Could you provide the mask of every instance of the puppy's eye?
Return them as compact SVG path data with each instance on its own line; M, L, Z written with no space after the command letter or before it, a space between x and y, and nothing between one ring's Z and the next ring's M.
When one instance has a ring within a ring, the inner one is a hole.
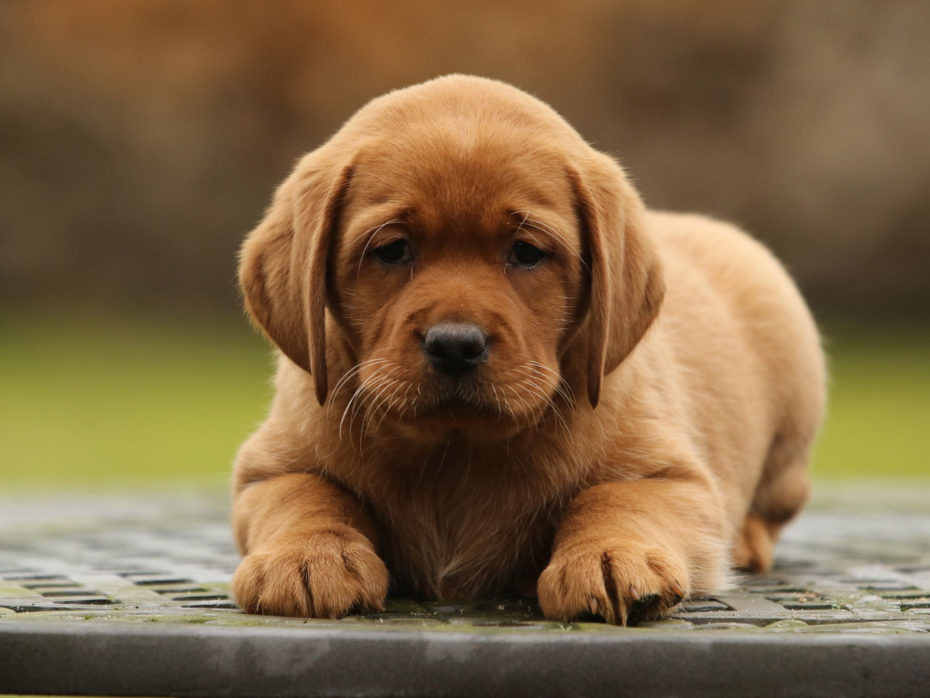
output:
M409 243L403 239L399 239L376 248L373 250L373 254L377 256L380 261L386 264L405 264L412 261L412 252Z
M527 242L523 241L517 241L514 245L507 260L511 264L528 268L534 267L546 256L546 252Z

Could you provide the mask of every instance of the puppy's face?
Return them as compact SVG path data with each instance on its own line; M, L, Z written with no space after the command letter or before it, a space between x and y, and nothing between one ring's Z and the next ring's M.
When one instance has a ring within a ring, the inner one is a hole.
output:
M570 181L556 155L531 143L501 139L491 128L466 142L453 128L430 123L367 144L353 162L351 179L342 198L340 229L331 252L331 304L351 345L359 369L336 386L334 393L358 391L352 409L364 411L370 426L410 433L420 439L444 438L449 430L480 430L486 434L505 435L536 422L559 392L568 393L559 362L586 299L585 260Z
M426 441L446 439L451 431L469 431L491 438L507 436L537 422L558 400L570 404L586 390L591 405L597 404L602 375L617 365L639 340L658 310L663 288L652 248L639 228L641 203L614 161L592 150L553 110L506 84L454 75L379 98L361 110L324 146L304 157L278 191L266 217L243 245L240 278L250 315L292 361L313 375L320 404L329 396L348 421L368 431L386 430ZM346 365L330 379L328 367L338 355Z

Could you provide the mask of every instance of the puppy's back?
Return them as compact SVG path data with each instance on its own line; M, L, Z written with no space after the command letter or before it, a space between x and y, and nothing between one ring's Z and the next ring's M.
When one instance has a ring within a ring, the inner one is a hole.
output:
M696 383L689 392L697 397L693 407L695 420L705 423L703 432L712 436L708 448L713 453L718 443L733 443L734 436L721 434L714 440L719 424L754 426L746 433L769 434L771 439L738 450L742 458L729 459L725 448L716 452L716 462L711 464L734 483L753 488L771 460L772 442L781 440L791 453L807 453L821 423L826 399L824 358L816 325L801 295L785 268L764 246L734 226L699 215L651 212L646 215L651 235L658 245L665 270L668 291L661 317L661 328L669 337L680 362L687 368L683 375ZM730 384L741 398L732 411L738 420L718 419L719 399L700 400L702 395L719 397L721 385ZM752 464L744 462L747 450L759 455Z

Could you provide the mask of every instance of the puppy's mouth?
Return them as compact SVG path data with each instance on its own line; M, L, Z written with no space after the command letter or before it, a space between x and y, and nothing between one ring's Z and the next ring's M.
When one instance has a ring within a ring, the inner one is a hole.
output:
M530 415L515 413L513 409L501 401L473 396L464 397L453 394L418 400L415 406L394 415L385 420L385 425L391 421L391 431L420 442L442 441L456 434L471 434L490 439L508 438L519 432L536 420Z
M361 378L361 384L341 406L340 431L359 429L370 434L393 435L403 434L418 441L444 439L452 432L469 432L490 437L507 437L537 424L554 404L555 396L566 391L550 379L555 372L536 365L508 369L504 374L498 370L491 374L480 371L454 378L434 372L411 372L401 363L374 358L365 365L368 371Z
M482 391L460 385L458 389L430 391L423 389L416 398L405 404L386 410L382 418L368 422L378 430L405 434L419 441L446 438L451 432L468 432L484 434L493 438L511 435L535 422L540 415L524 400L518 408L493 389L486 394Z

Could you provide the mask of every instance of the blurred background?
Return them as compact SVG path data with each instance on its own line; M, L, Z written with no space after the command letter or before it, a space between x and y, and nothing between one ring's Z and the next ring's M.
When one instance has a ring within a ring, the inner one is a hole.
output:
M269 399L270 353L242 316L234 280L236 250L296 158L320 143L369 98L449 71L475 73L512 82L553 105L596 147L619 157L651 207L698 211L735 221L766 243L787 263L825 331L833 376L830 416L815 459L819 478L930 476L930 73L930 4L924 0L715 1L525 0L311 2L243 0L4 0L0 10L0 486L88 486L177 480L223 482L238 444L261 419Z

